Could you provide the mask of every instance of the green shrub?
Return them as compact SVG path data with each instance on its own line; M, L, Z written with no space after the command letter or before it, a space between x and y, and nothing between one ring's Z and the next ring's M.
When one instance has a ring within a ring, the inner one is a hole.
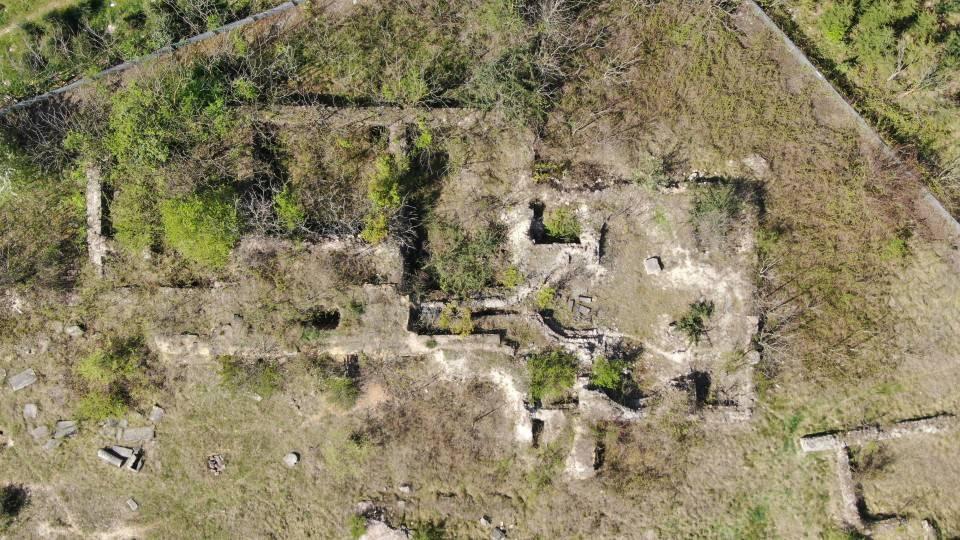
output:
M327 393L327 398L334 404L343 409L350 409L355 405L360 393L360 391L356 380L347 376L331 376L323 382L324 389Z
M714 310L714 303L711 301L701 300L691 304L688 310L676 323L677 328L686 335L690 343L695 344L699 344L701 339L707 335L707 322L712 315Z
M581 231L581 226L574 212L567 208L559 208L548 212L544 219L544 226L547 233L550 238L555 241L566 242L578 242Z
M3 532L30 502L30 493L23 485L13 484L7 484L0 491L0 532Z
M409 169L409 161L405 159L396 159L392 154L383 154L374 161L374 169L368 180L368 195L372 208L366 217L361 236L367 243L375 244L384 240L389 233L390 222L392 217L401 207L403 200L402 196L403 180Z
M249 363L230 355L218 357L220 368L219 372L222 385L232 391L250 392L265 398L269 397L282 387L282 376L279 365L274 362L262 359Z
M281 191L275 194L273 199L275 211L281 225L287 233L292 233L299 229L306 222L306 213L295 194L288 185Z
M435 223L429 227L427 249L430 255L427 265L428 270L432 273L442 291L462 297L479 292L493 284L496 264L501 253L502 233L495 229L488 229L469 235L458 226L442 223Z
M472 310L468 307L455 303L451 303L444 306L439 318L438 324L441 329L449 331L454 334L464 336L472 334L474 330L474 324L472 318Z
M349 519L348 526L351 538L354 540L358 540L366 533L367 529L366 519L362 516L358 515L352 515Z
M202 193L175 200L164 201L160 208L165 244L174 249L188 260L209 268L221 268L227 263L231 250L239 238L239 227L237 213L232 192L227 189Z
M527 361L527 366L530 378L530 395L532 400L536 402L550 402L564 397L573 386L576 381L578 366L577 359L572 355L566 352L558 350L553 350L532 355Z
M598 388L614 393L619 393L623 390L624 380L623 370L625 369L626 363L620 360L611 360L601 356L594 360L590 378L591 384Z
M423 119L418 119L417 124L418 130L416 139L414 141L414 149L419 152L424 152L429 150L433 147L434 137L431 129Z
M515 266L511 265L504 270L500 275L498 279L499 283L504 287L511 290L516 288L523 283L524 277L521 271Z
M77 405L75 413L78 419L96 422L111 418L118 418L124 416L130 408L123 396L117 393L110 392L106 393L98 392L93 392L83 396Z
M843 41L852 22L856 11L855 3L847 1L841 0L833 3L826 8L821 16L818 20L818 25L825 38L831 41L838 44Z
M535 304L539 311L547 311L553 309L557 291L551 287L542 287L537 293L535 299Z
M160 225L155 204L156 194L141 182L134 182L122 186L116 193L110 207L110 216L115 235L115 239L122 249L132 254L139 254L153 246L158 240Z

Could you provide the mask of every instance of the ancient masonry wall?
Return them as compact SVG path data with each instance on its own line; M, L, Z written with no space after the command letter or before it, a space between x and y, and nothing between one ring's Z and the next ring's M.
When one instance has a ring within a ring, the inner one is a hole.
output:
M886 157L900 162L897 154L867 122L813 64L808 58L753 0L745 0L741 5L741 15L751 16L782 41L794 59L804 68L810 71L821 86L852 119L863 137L881 151ZM918 212L933 234L950 244L954 251L960 249L960 223L953 217L927 188L923 187L917 195L916 204ZM960 257L953 257L951 263L960 272Z
M93 75L81 78L69 84L42 94L18 102L0 110L0 117L12 111L29 106L82 87L90 83L128 70L132 68L159 58L171 55L184 48L266 19L277 17L305 4L310 0L290 0L275 7L197 35L185 39L157 50L151 53L119 64L108 68Z

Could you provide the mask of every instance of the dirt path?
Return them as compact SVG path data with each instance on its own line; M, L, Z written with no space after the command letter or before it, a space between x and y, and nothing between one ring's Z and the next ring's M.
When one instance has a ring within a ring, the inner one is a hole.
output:
M76 2L76 0L55 0L19 17L17 21L9 24L0 29L0 37L4 36L19 27L22 23L39 18L54 10L65 7Z

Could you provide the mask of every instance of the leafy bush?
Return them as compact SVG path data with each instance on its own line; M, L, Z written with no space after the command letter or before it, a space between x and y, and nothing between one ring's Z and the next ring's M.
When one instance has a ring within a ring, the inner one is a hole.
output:
M693 344L699 344L701 339L708 334L707 322L712 315L714 310L714 303L711 301L701 300L691 304L688 310L676 323L676 327L687 336L688 340Z
M135 401L135 394L147 387L148 379L145 369L146 349L141 338L113 339L106 348L95 352L83 358L73 368L73 373L77 378L82 396L77 406L76 414L81 419L98 421L110 417L121 417Z
M542 287L537 293L535 299L536 308L541 311L547 311L553 309L557 291L551 287Z
M293 233L303 225L306 220L306 213L295 194L288 185L281 191L275 194L273 199L275 211L282 227L289 233Z
M515 266L511 265L504 270L500 275L498 279L499 283L504 287L508 289L515 289L524 282L524 277L521 271Z
M355 405L360 393L357 382L354 378L346 376L331 376L323 382L324 389L327 393L327 398L333 403L339 407L346 410L351 408Z
M598 388L617 394L621 393L624 383L624 377L623 372L626 367L626 362L620 360L608 359L602 356L595 359L593 363L590 379L592 385Z
M353 540L358 540L366 533L367 529L366 519L362 516L358 515L352 515L349 519L348 525L350 536Z
M574 212L567 208L559 208L549 212L544 218L544 226L547 234L551 240L562 242L578 242L581 231L581 226Z
M132 254L139 254L154 245L158 239L160 227L154 200L156 196L150 188L139 182L124 184L116 193L109 209L116 240L122 249Z
M409 169L409 161L405 159L397 159L391 154L383 154L374 161L374 169L368 180L368 197L372 207L365 220L364 228L361 232L361 238L370 243L378 243L384 240L389 233L390 222L403 203L402 194L403 180Z
M161 205L161 215L165 244L177 251L187 259L208 268L220 268L227 263L231 250L239 238L239 225L233 195L228 189L202 193L175 200L164 201Z
M463 297L479 292L493 284L497 263L501 254L502 234L499 229L491 228L472 234L467 233L457 225L438 222L429 226L427 249L430 254L427 266L435 278L441 290L448 293Z
M569 353L559 350L553 350L532 355L527 361L527 366L530 378L530 395L532 400L536 402L548 402L557 400L564 397L573 386L576 381L578 366L577 359Z
M282 387L282 376L279 365L274 362L262 359L249 363L233 356L226 355L218 358L220 365L219 371L222 385L232 391L250 392L265 398L269 397Z
M451 303L444 306L439 318L438 324L441 329L449 331L454 334L464 336L472 334L474 330L474 324L472 318L472 310L468 307L455 303Z
M821 31L827 39L835 43L841 43L844 39L849 28L852 22L856 11L855 3L847 1L841 0L828 5L818 22Z

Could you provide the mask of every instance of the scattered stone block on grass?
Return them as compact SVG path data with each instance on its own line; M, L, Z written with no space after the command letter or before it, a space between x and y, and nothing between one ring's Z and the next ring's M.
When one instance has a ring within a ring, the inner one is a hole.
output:
M29 368L9 378L9 384L12 390L16 392L25 388L33 384L38 380L35 371L31 368Z
M111 446L110 450L117 455L125 459L129 458L134 456L135 450L131 448L122 446Z
M76 325L70 325L65 328L64 331L69 337L75 339L84 336L84 330L80 326Z
M118 468L124 464L125 460L124 458L116 454L109 449L104 449L97 450L97 455L102 461Z
M28 420L33 420L37 418L39 412L38 407L35 403L28 403L24 405L23 412L23 417Z
M149 421L155 424L161 421L165 414L165 410L157 405L154 405L151 410L148 417Z
M210 472L215 475L221 474L225 469L225 461L223 456L219 454L209 455L207 461L207 467Z
M44 425L40 425L42 426L38 426L30 431L31 436L38 440L47 438L50 434L49 428Z
M655 275L661 273L663 267L662 262L659 256L654 256L647 258L644 262L644 267L646 274L651 275Z
M121 442L133 442L151 440L154 438L154 426L144 426L146 427L128 428L122 430L120 438Z
M55 426L54 439L61 439L73 436L78 432L77 421L58 421Z
M283 463L288 467L293 467L297 465L300 461L300 457L298 453L294 452L289 452L291 453L286 454L283 459Z
M127 507L132 511L134 512L138 511L139 507L139 503L134 499L132 498L128 498L126 502Z
M51 438L41 447L45 450L53 450L57 448L61 444L61 440Z

